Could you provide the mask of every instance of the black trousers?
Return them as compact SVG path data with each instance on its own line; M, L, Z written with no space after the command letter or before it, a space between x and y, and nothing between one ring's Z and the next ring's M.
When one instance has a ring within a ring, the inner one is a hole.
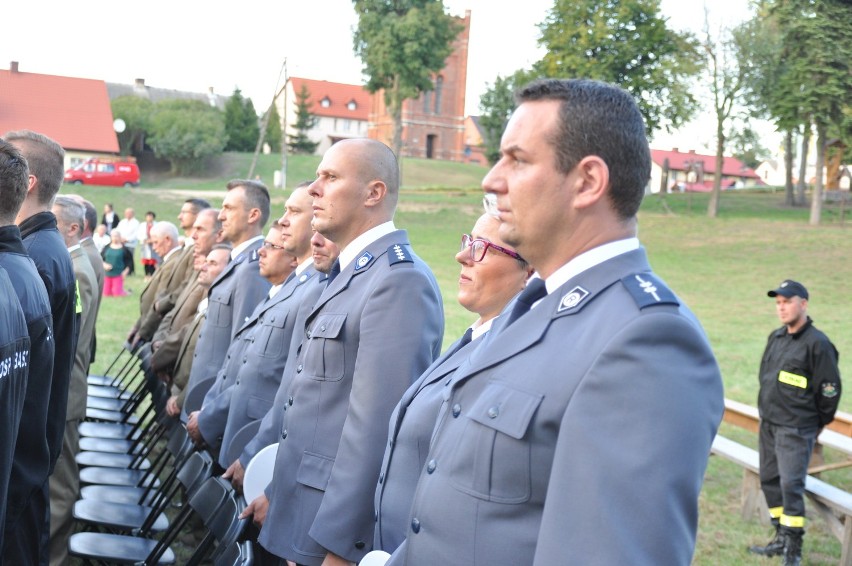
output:
M47 564L48 558L49 520L49 506L48 483L47 480L41 488L35 490L17 520L12 523L7 523L4 535L4 547L0 556L0 564L6 565L25 566Z
M778 518L783 526L794 528L802 528L804 524L805 506L805 481L811 454L819 431L818 427L798 428L774 425L761 420L759 436L760 476L762 490L773 518Z

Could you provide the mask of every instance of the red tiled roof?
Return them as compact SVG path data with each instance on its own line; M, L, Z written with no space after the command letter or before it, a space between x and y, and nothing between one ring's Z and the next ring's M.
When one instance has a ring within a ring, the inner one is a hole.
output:
M113 118L106 86L104 81L20 72L11 70L0 70L0 135L9 131L27 129L41 133L55 140L67 150L116 153L120 150L113 127Z
M367 121L369 113L371 94L361 85L353 85L295 77L291 77L293 92L297 94L301 91L302 85L306 86L310 94L310 112L317 116L345 118ZM327 97L331 104L327 107L323 107L319 102ZM354 100L356 106L354 110L350 110L347 105Z
M689 163L696 160L703 161L703 169L705 173L715 173L716 156L698 154L693 152L684 153L677 151L668 151L651 149L651 156L654 163L661 166L666 158L669 160L669 170L687 171L689 168ZM759 175L736 158L726 156L723 159L722 176L727 176L742 177L760 179Z

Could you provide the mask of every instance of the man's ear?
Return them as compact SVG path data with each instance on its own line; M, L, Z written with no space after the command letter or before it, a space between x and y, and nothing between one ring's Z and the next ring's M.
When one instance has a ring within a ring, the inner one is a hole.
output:
M578 175L578 183L579 187L575 195L574 203L577 208L585 208L593 205L599 202L605 197L609 187L609 172L608 167L602 158L594 155L584 157L575 168Z
M251 223L259 223L261 218L261 212L259 208L250 208L248 216L248 221L251 225Z
M367 192L365 200L365 206L374 207L382 203L387 195L387 185L382 181L377 179L371 181L367 186Z
M32 174L28 174L28 187L27 191L28 193L28 197L34 191L36 186L38 182L38 180L36 176Z

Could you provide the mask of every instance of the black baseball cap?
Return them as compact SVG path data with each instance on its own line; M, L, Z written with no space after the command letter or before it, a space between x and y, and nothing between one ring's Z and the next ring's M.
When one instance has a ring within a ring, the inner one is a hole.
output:
M809 297L807 289L800 283L793 280L784 280L777 289L768 291L767 295L770 297L775 297L778 295L788 298L795 296L798 296L807 300Z

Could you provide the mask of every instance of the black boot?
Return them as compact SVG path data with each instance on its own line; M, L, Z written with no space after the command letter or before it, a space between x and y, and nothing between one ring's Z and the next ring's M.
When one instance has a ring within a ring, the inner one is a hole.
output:
M748 548L748 551L752 553L769 557L779 556L783 554L785 546L785 538L784 533L777 520L772 520L775 530L775 534L773 539L765 546L752 546Z
M784 566L801 566L803 530L801 529L787 529L784 539Z

